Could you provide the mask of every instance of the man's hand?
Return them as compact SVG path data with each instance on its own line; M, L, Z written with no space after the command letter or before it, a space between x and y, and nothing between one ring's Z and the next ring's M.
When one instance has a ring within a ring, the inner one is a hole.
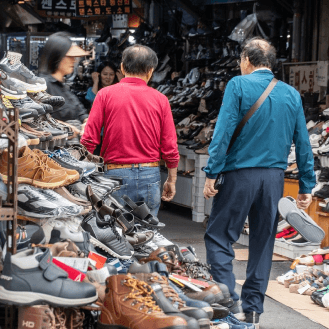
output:
M312 202L312 195L310 194L298 194L296 202L297 202L297 207L304 210L308 208Z
M175 182L169 182L167 179L165 183L164 183L162 195L162 200L165 201L169 202L170 201L173 199L176 193Z
M214 197L218 192L218 190L216 190L215 191L214 186L216 179L212 179L206 178L206 180L203 193L205 198L208 199L211 197Z

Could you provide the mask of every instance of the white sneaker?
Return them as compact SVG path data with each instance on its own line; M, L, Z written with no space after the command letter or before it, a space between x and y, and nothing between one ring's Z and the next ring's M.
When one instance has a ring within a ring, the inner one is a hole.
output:
M308 122L306 126L308 130L315 126L315 122L312 120Z
M160 233L156 232L152 241L159 247L165 247L171 245L173 245L173 242L170 241L162 235Z
M157 244L155 244L152 240L148 242L145 244L145 245L149 247L155 251L156 250L159 248Z
M284 285L284 281L289 279L293 278L295 273L297 273L293 270L288 271L286 274L285 274L278 277L277 278L278 283Z

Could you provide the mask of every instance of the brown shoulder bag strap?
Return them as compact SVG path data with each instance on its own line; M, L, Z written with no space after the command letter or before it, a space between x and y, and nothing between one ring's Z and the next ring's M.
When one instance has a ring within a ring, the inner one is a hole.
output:
M233 145L240 134L243 128L247 122L252 116L259 108L267 98L278 82L279 81L275 78L274 77L270 83L263 93L256 102L250 109L243 118L237 127L234 132L228 148L227 153L228 154Z

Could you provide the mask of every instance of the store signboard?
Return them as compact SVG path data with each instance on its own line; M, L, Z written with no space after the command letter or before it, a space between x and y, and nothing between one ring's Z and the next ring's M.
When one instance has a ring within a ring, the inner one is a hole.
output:
M132 0L76 0L76 16L92 16L105 15L120 14L120 15L124 14L128 14L132 13Z
M72 17L76 15L76 0L38 0L38 10L43 11L45 11L46 15L49 16Z
M311 93L315 92L319 92L320 88L317 81L316 76L317 64L310 65L297 65L289 67L289 84L302 94L306 92L310 92Z
M316 77L318 85L323 87L327 87L328 81L328 61L319 61L317 65L316 73Z

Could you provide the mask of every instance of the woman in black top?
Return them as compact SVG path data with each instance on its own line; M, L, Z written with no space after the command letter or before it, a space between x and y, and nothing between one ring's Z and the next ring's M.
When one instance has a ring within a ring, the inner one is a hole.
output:
M53 112L52 116L56 119L63 121L77 120L82 123L80 135L82 135L88 116L88 112L76 96L70 91L69 87L65 85L65 76L73 73L76 59L76 57L82 57L89 54L77 46L72 44L72 42L67 34L62 32L58 32L50 36L44 47L41 59L41 64L39 70L45 79L47 84L47 92L52 95L57 96L61 96L65 98L65 104L61 107Z

